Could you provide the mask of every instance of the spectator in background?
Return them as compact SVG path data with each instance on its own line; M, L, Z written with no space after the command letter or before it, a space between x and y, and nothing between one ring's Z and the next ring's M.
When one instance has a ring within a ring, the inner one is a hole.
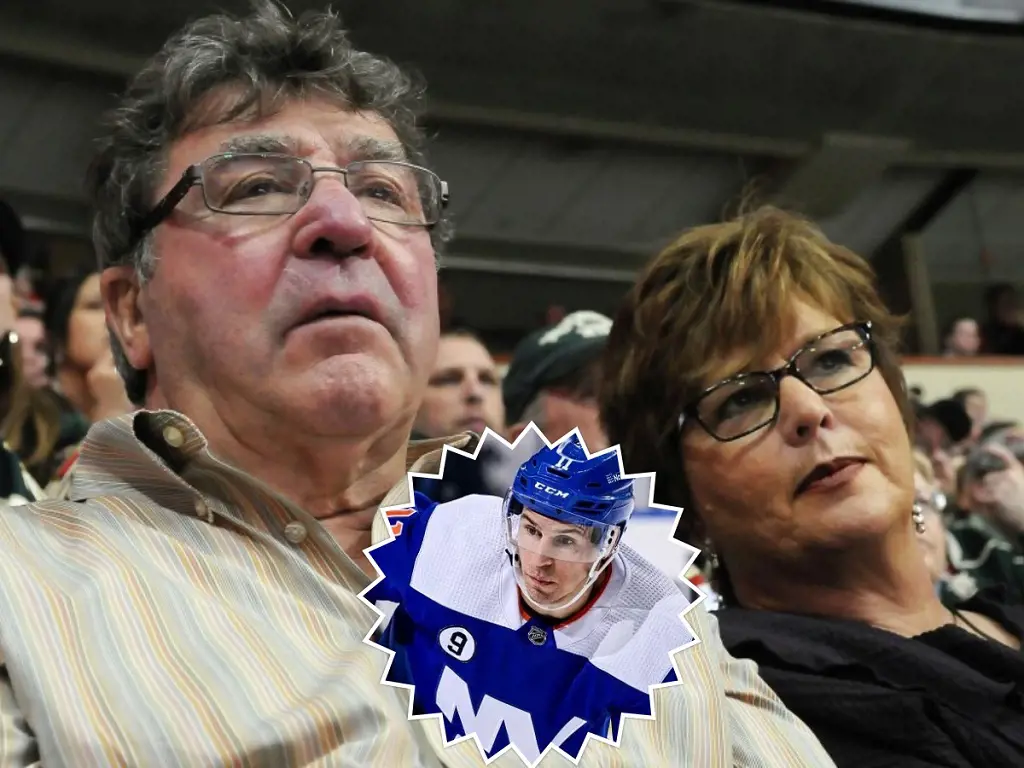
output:
M55 388L86 421L93 423L134 410L126 394L124 384L114 364L101 296L99 273L81 272L71 277L55 282L47 299L44 317L53 357Z
M18 335L22 359L22 370L26 383L33 388L44 388L50 385L50 359L43 314L37 309L23 308L19 312L15 324L15 329Z
M989 434L965 459L963 499L968 515L951 523L950 531L959 546L953 562L973 578L979 590L997 588L1005 591L1007 598L1015 602L1024 602L1024 465L1024 436L1016 427Z
M914 449L915 482L915 509L922 515L923 529L917 529L919 543L925 556L925 561L937 593L944 604L951 608L971 598L977 591L977 584L969 573L960 569L962 554L958 544L948 529L946 513L950 502L936 484L931 462L921 451Z
M446 331L440 338L437 356L414 426L417 436L431 438L450 436L467 431L482 434L487 427L500 434L504 433L504 407L501 394L500 374L491 354L477 335L464 329Z
M972 430L972 422L964 407L954 399L944 399L927 406L919 403L915 407L915 446L927 455L932 463L936 482L943 493L951 497L956 493L956 475L962 444L970 437Z
M988 416L988 400L986 394L978 388L964 388L953 393L951 399L959 403L968 415L972 423L972 428L969 440L973 443L978 439L987 422Z
M977 321L969 317L960 317L955 319L949 324L943 337L943 357L965 357L976 356L981 348L981 335Z
M1014 285L1002 283L989 287L985 294L985 302L987 310L987 320L982 329L983 351L988 354L999 355L1024 355L1024 318L1022 314L1018 292Z
M600 373L600 358L612 323L608 317L592 311L577 311L567 315L558 323L529 335L515 349L502 385L509 439L514 441L532 421L551 442L578 427L589 450L596 452L608 447L608 441L600 424L596 396Z

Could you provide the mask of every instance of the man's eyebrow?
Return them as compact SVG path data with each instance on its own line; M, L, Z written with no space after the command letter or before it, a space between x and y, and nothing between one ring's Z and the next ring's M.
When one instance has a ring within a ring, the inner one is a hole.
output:
M408 162L408 157L404 145L399 141L383 139L369 136L358 136L340 142L336 148L338 156L345 159L345 162L370 161Z
M291 138L286 136L266 134L246 134L229 138L219 145L219 151L223 153L270 153L294 155L298 153L298 142Z

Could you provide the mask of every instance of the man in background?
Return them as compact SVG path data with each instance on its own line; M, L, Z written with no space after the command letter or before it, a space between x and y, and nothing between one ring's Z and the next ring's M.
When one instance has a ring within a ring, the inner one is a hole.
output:
M470 330L457 329L444 332L439 341L437 357L414 426L415 435L425 438L445 437L468 431L480 434L488 427L499 434L504 432L504 407L501 396L500 375L493 357L479 337Z
M515 349L502 385L509 439L514 441L532 421L551 442L578 427L590 451L598 451L609 446L600 423L596 398L600 359L611 324L611 319L597 312L583 310L571 313L555 324L534 333L524 339Z

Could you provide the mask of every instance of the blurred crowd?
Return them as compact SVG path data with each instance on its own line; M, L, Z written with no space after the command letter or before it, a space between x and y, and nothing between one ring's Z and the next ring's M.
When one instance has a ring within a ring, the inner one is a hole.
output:
M0 201L0 354L0 389L6 397L0 429L8 453L4 462L10 465L12 457L18 457L25 471L7 471L0 480L0 491L5 498L28 499L58 487L91 423L128 412L132 408L113 360L100 292L100 274L93 268L58 277L36 274L30 265L29 239L19 215L10 204Z

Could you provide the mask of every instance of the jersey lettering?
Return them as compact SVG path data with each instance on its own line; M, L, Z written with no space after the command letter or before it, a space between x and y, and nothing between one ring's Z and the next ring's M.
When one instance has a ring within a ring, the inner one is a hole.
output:
M446 666L442 673L436 696L438 707L448 721L453 723L457 712L466 736L476 734L485 752L489 755L502 726L504 725L510 742L532 763L540 758L537 736L530 713L489 696L483 696L479 710L474 709L468 686L460 676ZM560 746L581 727L585 725L585 720L575 717L558 732L553 741L553 745Z
M413 508L401 510L392 510L387 513L388 522L395 537L399 536L403 529L404 525L401 518L408 518L415 514L417 510Z

